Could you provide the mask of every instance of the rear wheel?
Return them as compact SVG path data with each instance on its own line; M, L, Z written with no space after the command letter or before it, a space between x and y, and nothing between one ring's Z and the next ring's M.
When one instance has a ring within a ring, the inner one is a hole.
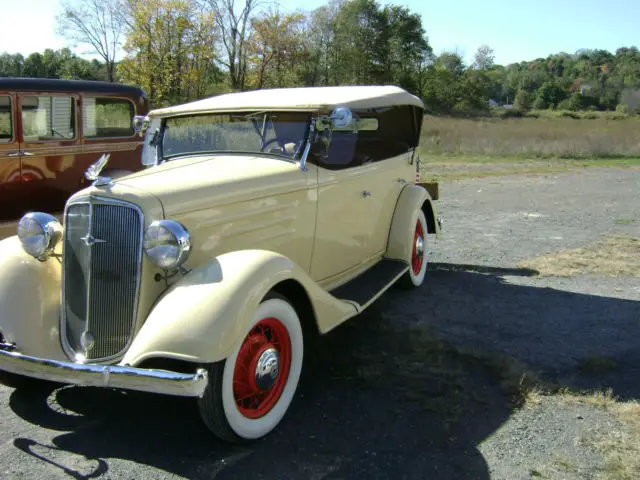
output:
M407 288L414 288L422 285L426 274L427 264L427 245L426 240L427 228L426 219L422 210L418 210L417 215L413 224L413 233L411 237L410 251L410 256L407 260L409 264L409 269L406 275L399 282L402 287Z
M225 441L240 442L259 439L272 431L284 416L290 405L298 385L303 359L303 336L299 318L293 306L282 296L271 293L259 306L255 313L249 330L243 340L226 360L209 365L209 384L202 398L198 400L200 413L205 423L214 434Z

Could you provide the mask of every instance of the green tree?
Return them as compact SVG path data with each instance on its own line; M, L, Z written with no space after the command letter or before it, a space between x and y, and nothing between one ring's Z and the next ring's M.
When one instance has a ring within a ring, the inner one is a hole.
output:
M219 73L215 66L215 54L211 47L215 40L215 27L212 13L203 10L189 0L146 0L142 2L135 2L130 13L129 28L124 48L127 54L120 64L118 70L124 80L141 86L148 94L152 105L165 105L200 98L206 93L211 84L219 80Z
M539 109L553 108L559 104L566 96L566 91L554 82L546 82L538 89L536 98L534 102L534 108Z
M476 52L474 56L474 60L472 64L473 68L481 70L490 70L494 65L495 56L494 55L494 50L487 45L481 45Z
M437 69L442 70L449 72L454 80L458 79L465 71L465 67L464 62L462 58L458 53L454 52L445 52L438 56L435 63Z
M523 111L527 111L531 108L533 104L534 98L532 93L523 89L519 89L514 99L513 108Z
M294 86L299 83L299 74L298 65L303 53L303 24L305 19L302 14L283 14L277 10L266 12L252 20L252 34L248 40L248 85L257 88Z

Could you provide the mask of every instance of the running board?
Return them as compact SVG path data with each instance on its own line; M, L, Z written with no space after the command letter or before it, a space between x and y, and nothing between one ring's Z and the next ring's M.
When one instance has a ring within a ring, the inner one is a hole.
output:
M390 259L383 259L369 269L353 279L331 291L331 295L341 300L353 302L363 308L374 300L387 289L402 275L409 269L408 265L405 261Z

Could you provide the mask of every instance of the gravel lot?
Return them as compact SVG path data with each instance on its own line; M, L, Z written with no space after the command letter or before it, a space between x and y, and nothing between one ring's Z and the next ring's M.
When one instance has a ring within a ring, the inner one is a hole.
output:
M264 441L247 447L232 447L213 440L201 424L192 400L43 384L35 390L0 388L0 427L5 439L0 446L0 475L4 478L108 478L120 479L191 478L201 479L258 478L350 479L355 478L589 478L599 468L600 456L580 442L588 433L620 428L607 411L584 405L560 404L552 397L544 397L536 407L513 408L496 371L460 351L470 348L488 355L510 355L548 379L572 388L611 387L622 399L640 399L640 278L577 277L541 278L517 267L519 262L548 252L587 245L606 236L619 234L640 237L640 170L611 168L561 174L497 177L443 183L439 206L444 222L443 236L433 244L427 284L419 291L390 290L370 310L321 339L308 351L308 362L296 402L279 429ZM580 367L588 356L608 358L616 367L600 375L582 373ZM428 342L417 333L428 331Z

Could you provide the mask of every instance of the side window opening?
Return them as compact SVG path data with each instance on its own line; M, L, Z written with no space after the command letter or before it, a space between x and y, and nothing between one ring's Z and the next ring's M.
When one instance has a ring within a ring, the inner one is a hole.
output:
M378 110L374 113L363 113L362 118L376 118L378 122L378 128L374 130L364 130L359 132L357 151L359 155L372 161L379 161L397 156L407 152L414 146L414 124L413 113L410 106L396 106Z
M71 140L75 138L75 99L67 96L29 96L22 96L22 119L24 139L28 141Z
M0 143L6 143L10 142L13 138L13 128L12 109L11 98L6 95L0 95Z
M83 134L85 138L102 138L129 137L135 134L132 121L135 114L135 109L133 104L129 100L117 98L99 97L89 97L85 96L83 100L83 106L82 110L83 116Z
M310 153L311 161L326 169L335 170L349 168L360 165L356 156L356 146L358 138L358 133L346 131L336 131L332 132L326 130L316 136L316 139Z
M414 113L411 106L394 106L354 112L363 127L356 132L350 131L333 131L325 130L317 134L315 143L311 151L311 161L326 169L335 170L349 168L387 159L409 152L416 144L416 131Z

